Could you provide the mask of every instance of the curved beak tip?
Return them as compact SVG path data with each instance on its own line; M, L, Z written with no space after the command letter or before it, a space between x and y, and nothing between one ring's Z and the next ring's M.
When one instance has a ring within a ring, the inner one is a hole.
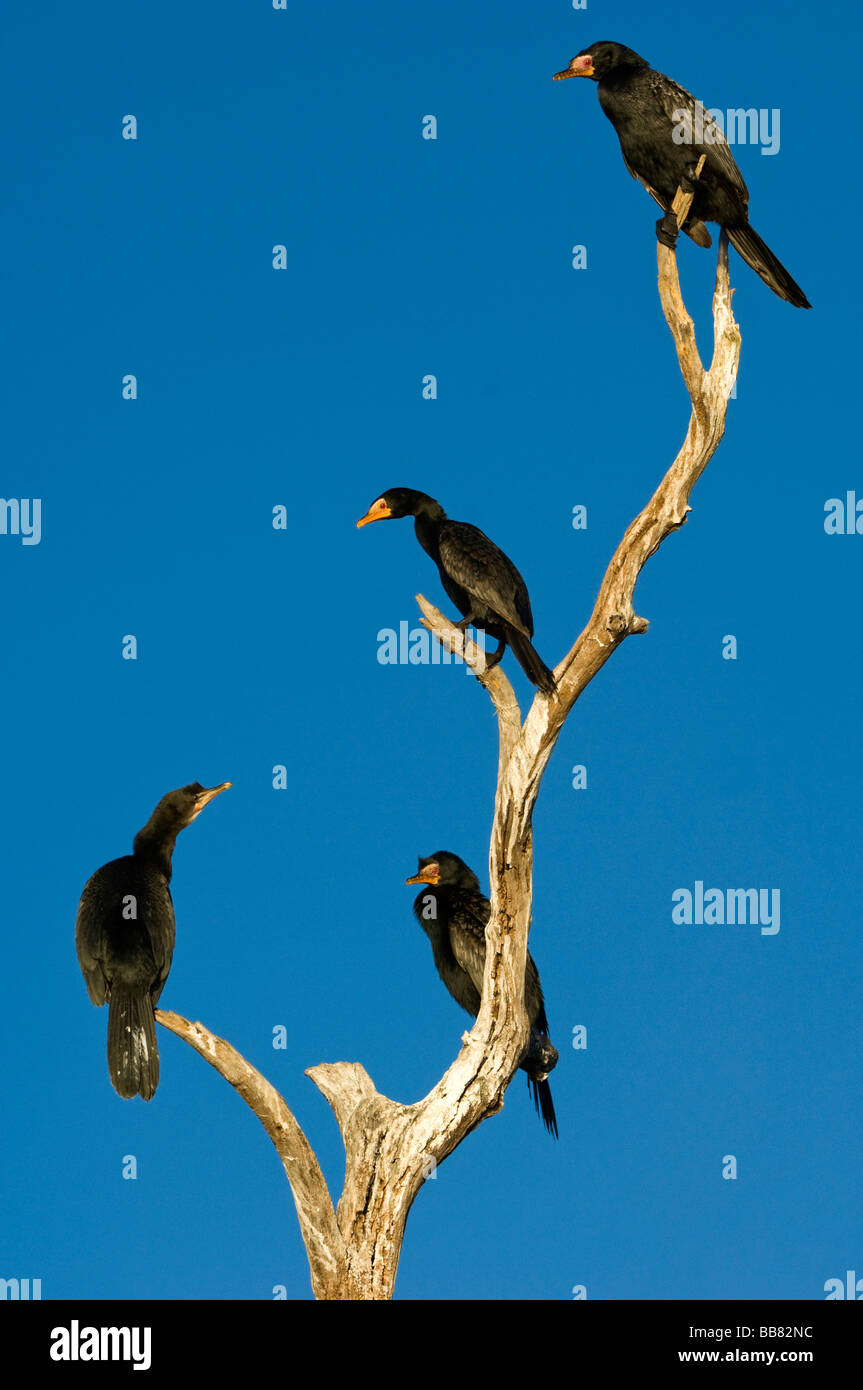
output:
M595 71L592 61L589 57L585 57L577 60L573 60L573 62L579 61L579 67L574 67L571 65L566 69L556 73L553 76L553 80L561 80L576 77L590 77L594 75Z
M206 805L224 790L228 789L232 786L232 782L225 782L215 787L206 789L199 797L198 799L202 807Z

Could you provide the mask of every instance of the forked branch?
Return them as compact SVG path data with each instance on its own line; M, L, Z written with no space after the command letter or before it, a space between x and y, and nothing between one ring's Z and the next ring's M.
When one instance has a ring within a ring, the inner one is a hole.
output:
M499 767L490 851L491 916L488 926L482 1009L454 1062L426 1098L405 1106L381 1096L360 1064L321 1064L307 1072L332 1107L346 1147L345 1185L335 1213L318 1162L294 1117L274 1088L227 1043L175 1014L156 1012L158 1021L186 1040L234 1086L262 1123L280 1155L294 1195L316 1298L382 1299L391 1298L408 1211L426 1176L484 1119L499 1110L528 1040L524 977L532 896L532 815L543 772L566 718L581 693L627 635L647 632L648 622L634 611L634 591L641 569L666 537L686 521L691 491L719 444L738 365L740 334L732 313L727 238L720 235L714 304L714 350L709 369L701 363L692 322L681 297L674 249L658 245L659 293L693 409L683 446L656 491L626 531L609 564L588 623L556 670L557 692L550 698L537 694L524 722L510 683L498 665L487 671L481 651L421 595L417 597L424 623L440 641L470 664L493 700L499 728ZM687 216L692 195L680 189L672 209L680 226Z

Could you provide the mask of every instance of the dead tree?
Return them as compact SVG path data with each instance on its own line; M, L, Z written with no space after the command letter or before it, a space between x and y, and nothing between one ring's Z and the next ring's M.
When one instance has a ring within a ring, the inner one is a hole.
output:
M641 569L669 533L685 523L691 490L715 451L724 432L727 403L736 379L740 337L732 311L727 238L721 233L713 304L714 346L710 369L704 369L696 346L694 328L681 296L674 250L658 244L659 293L692 406L688 430L679 453L651 499L628 528L610 562L589 621L556 670L557 693L549 699L537 694L524 722L512 686L499 665L486 672L479 649L422 596L416 597L426 626L444 646L470 664L494 703L499 729L498 779L490 851L490 914L481 1011L455 1060L431 1093L413 1104L401 1104L381 1095L360 1063L324 1063L306 1071L332 1107L347 1151L345 1183L336 1211L316 1158L300 1126L275 1088L225 1041L176 1014L157 1010L157 1020L190 1044L233 1085L260 1120L281 1158L292 1192L309 1261L313 1292L318 1299L382 1300L391 1298L408 1212L431 1167L442 1162L478 1124L498 1112L525 1049L529 1032L523 994L532 894L532 815L542 776L565 720L582 691L628 635L646 633L649 624L633 610L634 589ZM673 209L681 226L692 198L679 189Z

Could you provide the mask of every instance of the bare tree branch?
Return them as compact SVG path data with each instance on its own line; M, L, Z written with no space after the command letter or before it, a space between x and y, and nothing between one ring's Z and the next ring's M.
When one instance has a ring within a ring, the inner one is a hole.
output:
M432 632L446 649L459 656L473 669L479 681L488 690L497 714L499 730L500 766L505 762L521 732L521 712L512 685L499 663L489 668L485 663L485 653L466 637L466 633L449 620L420 593L415 599L422 613L422 624Z
M700 408L700 399L704 384L704 370L696 345L694 325L683 301L677 271L676 252L659 241L657 245L660 294L663 310L674 340L683 377L697 415ZM694 197L694 182L701 174L707 154L701 154L695 170L692 190L687 192L682 187L677 190L671 209L679 229L683 227Z
M487 670L482 651L420 594L417 598L424 624L445 647L466 659L493 701L499 728L499 767L490 850L491 916L486 930L487 948L481 1009L454 1062L426 1098L405 1106L380 1095L360 1064L321 1064L306 1072L332 1107L345 1143L346 1179L336 1216L315 1157L292 1115L274 1089L227 1044L199 1025L159 1011L156 1018L190 1043L235 1086L260 1119L279 1152L293 1190L318 1298L391 1298L408 1211L422 1183L476 1125L502 1108L505 1091L523 1056L529 1032L524 1000L524 978L532 898L532 815L542 776L561 728L575 701L627 635L647 632L648 622L634 613L634 590L642 568L668 534L685 523L691 491L722 439L728 401L736 376L741 337L732 313L726 238L721 234L714 299L714 353L709 370L703 367L679 286L675 251L658 245L659 293L693 409L683 446L651 499L628 527L609 564L588 623L556 670L557 691L550 698L538 693L524 721L509 681L499 665ZM679 227L687 216L693 195L680 189L672 207Z
M154 1014L158 1022L188 1043L234 1087L259 1119L279 1154L291 1187L311 1270L313 1288L317 1297L326 1299L342 1297L346 1268L345 1251L329 1192L316 1158L302 1130L281 1096L269 1082L228 1043L197 1022L193 1023L173 1012L157 1009Z

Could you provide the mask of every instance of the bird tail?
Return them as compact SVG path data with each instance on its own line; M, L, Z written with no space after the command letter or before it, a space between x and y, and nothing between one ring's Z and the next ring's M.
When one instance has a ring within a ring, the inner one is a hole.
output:
M547 1079L536 1080L528 1074L528 1084L537 1112L542 1118L546 1131L558 1139L558 1127L549 1083Z
M777 295L797 307L810 308L810 304L802 290L766 244L748 223L741 226L726 226L725 230L735 248L747 263Z
M507 641L527 677L543 694L550 695L556 692L556 687L553 674L541 659L527 636L508 624L506 630Z
M109 1013L107 1051L110 1078L115 1090L122 1098L131 1098L138 1094L145 1100L150 1100L156 1091L159 1078L159 1059L155 1033L155 1022L152 1002L148 992L138 993L113 991L109 1003Z

